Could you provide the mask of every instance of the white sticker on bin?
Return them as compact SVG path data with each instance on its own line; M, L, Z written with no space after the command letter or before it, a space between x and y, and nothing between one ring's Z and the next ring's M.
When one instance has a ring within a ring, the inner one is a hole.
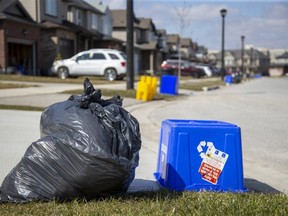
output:
M198 153L199 151L199 156L203 159L202 161L198 172L202 175L202 179L209 182L213 184L217 184L219 176L223 170L224 167L229 155L226 153L219 150L215 148L213 143L211 142L201 141L197 147ZM201 147L205 147L206 146L208 147L206 153L203 152L203 148Z

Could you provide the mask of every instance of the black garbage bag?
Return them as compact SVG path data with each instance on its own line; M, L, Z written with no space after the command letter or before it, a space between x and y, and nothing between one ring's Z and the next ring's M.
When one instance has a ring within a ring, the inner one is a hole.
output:
M46 108L41 115L40 127L41 137L38 141L32 143L19 163L6 177L2 183L0 190L0 202L24 202L36 200L40 200L44 201L55 200L63 201L78 198L92 199L96 197L126 192L135 175L135 170L138 165L139 159L139 151L141 147L141 141L139 125L138 121L122 107L122 100L119 96L106 100L101 99L101 90L95 90L88 78L84 82L84 92L82 96L73 95L66 101L57 103Z

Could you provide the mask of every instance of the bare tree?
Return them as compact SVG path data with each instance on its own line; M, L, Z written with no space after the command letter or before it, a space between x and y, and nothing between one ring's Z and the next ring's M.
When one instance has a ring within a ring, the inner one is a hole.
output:
M173 7L176 13L176 18L178 29L179 34L178 47L178 82L180 81L181 75L181 46L182 48L181 42L181 38L184 33L185 30L190 24L189 18L190 16L191 5L187 4L187 2L183 2L183 6L182 7L178 7L174 6Z

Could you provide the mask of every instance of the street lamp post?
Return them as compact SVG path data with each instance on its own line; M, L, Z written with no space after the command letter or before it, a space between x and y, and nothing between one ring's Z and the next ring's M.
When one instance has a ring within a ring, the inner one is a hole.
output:
M244 42L245 36L241 36L242 47L241 50L241 70L244 77L245 79L246 75L245 77L244 64Z
M222 9L221 11L220 9L220 13L222 17L222 50L221 55L222 53L221 60L221 77L223 81L224 77L225 67L224 60L224 51L225 53L224 46L224 38L225 26L225 22L224 22L226 14L227 14L227 10L226 9Z

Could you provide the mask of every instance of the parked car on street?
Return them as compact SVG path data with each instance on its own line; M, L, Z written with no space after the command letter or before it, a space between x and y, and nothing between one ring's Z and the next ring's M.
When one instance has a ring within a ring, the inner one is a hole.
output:
M177 75L179 66L180 66L181 74L181 75L186 76L191 76L197 78L199 78L205 75L203 70L200 70L194 66L195 65L190 62L185 60L181 60L179 64L179 60L175 59L168 59L164 61L163 62L161 65L161 70L162 74Z
M221 76L221 69L216 67L217 66L211 66L210 64L209 68L210 68L212 72L212 76Z
M69 59L55 61L52 67L52 72L58 75L62 79L69 77L86 75L97 76L104 76L107 80L112 81L118 79L122 79L125 77L127 69L126 68L126 55L122 52L117 50L109 49L89 49L91 50L81 52L77 54Z
M211 77L213 75L212 71L208 66L204 65L196 64L195 67L201 69L203 69L205 73L205 74L207 77Z

